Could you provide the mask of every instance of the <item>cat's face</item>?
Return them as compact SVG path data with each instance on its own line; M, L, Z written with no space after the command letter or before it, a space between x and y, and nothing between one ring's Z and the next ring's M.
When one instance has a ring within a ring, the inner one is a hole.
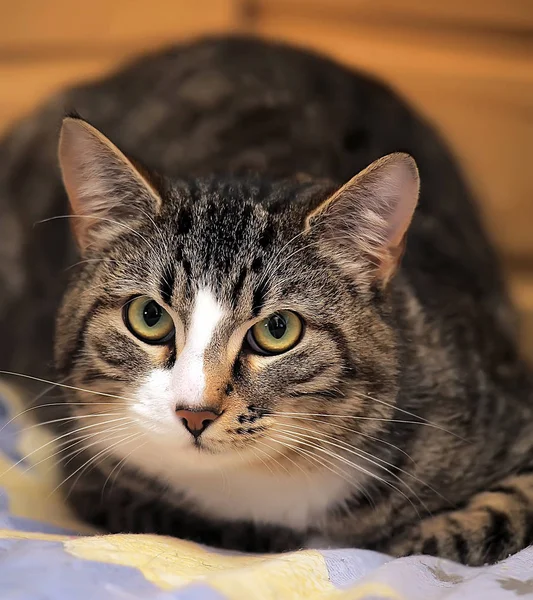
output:
M412 160L402 154L387 158L336 192L335 186L322 182L298 181L269 184L257 180L211 179L153 184L100 134L82 121L68 119L64 126L60 154L65 183L74 212L74 228L83 256L63 304L58 321L56 357L59 370L75 389L68 393L79 436L92 454L133 464L165 479L171 463L177 471L186 464L206 470L252 462L261 470L276 462L288 470L314 471L327 468L335 456L366 447L392 415L397 388L396 338L388 316L385 286L396 265L401 243L416 203L417 179ZM358 451L362 469L373 469Z

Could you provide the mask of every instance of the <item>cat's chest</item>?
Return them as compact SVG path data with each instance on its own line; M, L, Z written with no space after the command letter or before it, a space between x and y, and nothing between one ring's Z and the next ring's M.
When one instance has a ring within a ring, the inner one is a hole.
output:
M194 449L181 449L178 453L159 435L157 444L150 440L140 445L134 441L118 444L114 449L119 460L126 461L130 470L163 483L167 492L166 502L181 506L185 497L188 506L207 517L218 519L267 523L303 530L323 519L330 508L343 502L355 491L358 481L350 481L340 473L332 469L309 472L303 469L283 469L280 461L262 462L258 463L256 455L237 454L217 455L199 452Z
M346 495L347 483L340 477L327 473L303 475L290 475L278 472L266 473L243 468L241 471L229 472L223 470L209 474L191 472L187 470L182 471L170 482L173 490L185 495L196 507L209 516L224 519L247 520L281 525L297 529L304 529L323 516L329 507L341 501Z

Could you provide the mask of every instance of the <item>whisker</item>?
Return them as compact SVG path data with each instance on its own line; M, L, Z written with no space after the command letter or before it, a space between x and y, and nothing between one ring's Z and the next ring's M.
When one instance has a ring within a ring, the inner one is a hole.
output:
M94 418L108 416L119 416L124 413L115 412L113 413L91 413L84 415L77 415L66 417L59 418L47 421L39 422L17 430L21 433L33 429L57 423L89 418Z
M286 432L280 432L284 437L288 435L292 437L292 441L309 446L338 460L344 463L358 471L390 487L400 494L410 503L417 514L420 518L420 514L416 506L410 498L400 489L392 483L359 465L335 453L321 447L320 445L309 442L303 439L303 434L297 434L293 432L288 433ZM431 514L429 509L427 513Z
M124 223L108 218L104 217L100 217L92 215L79 215L69 214L67 215L57 215L38 221L33 225L38 225L46 223L51 221L63 219L81 218L81 219L85 218L107 222L108 222L128 230L145 242L152 251L157 252L157 249L140 233Z
M310 432L322 436L320 437L305 435L304 437L316 440L337 447L357 456L362 459L382 469L390 475L394 477L408 489L428 512L430 512L418 495L412 488L395 473L382 465L386 465L399 471L425 486L451 505L453 504L430 485L426 483L413 474L393 464L354 446L327 434L319 433L312 429L301 427L296 425L284 424L286 426ZM333 439L335 442L329 441L325 438Z
M96 395L118 399L131 402L135 402L135 399L130 398L97 391L79 387L59 383L55 383L48 380L24 374L7 371L0 370L0 374L20 377L45 383L50 384L64 388Z
M53 407L57 407L59 406L67 408L73 406L89 406L91 407L100 405L113 406L115 407L120 406L128 406L128 403L106 402L95 402L92 401L88 402L65 402L49 403L37 406L30 407L21 411L15 415L0 428L0 435L3 430L17 419L27 413L42 408Z
M125 266L129 266L128 263L122 262L118 260L105 257L96 258L80 260L65 268L65 271L68 271L74 268L83 264L87 264L95 262L101 262L112 263L121 265Z
M277 459L264 450L260 448L254 448L257 450L264 453L267 457L268 461L272 461L281 468L290 476L291 474L287 468ZM270 447L269 446L257 440L257 442L268 447Z
M356 465L350 461L335 452L331 453L330 451L323 448L317 444L313 444L312 447L313 447L327 453L331 456L348 463L361 472L369 476L373 476L373 473L365 469L359 465ZM291 431L287 431L274 428L270 430L280 434L293 436L295 439L292 441L298 441L303 444L302 440L313 439L320 441L325 441L318 438L297 432ZM365 458L363 457L359 456L359 458Z
M106 429L102 432L94 432L77 437L73 440L69 439L63 441L56 444L58 450L52 454L47 456L35 463L28 466L23 472L26 473L43 463L60 454L67 451L77 445L84 442L85 440L93 438L97 435L106 433L123 428L123 426L117 426ZM47 472L49 472L51 468L55 467L61 461L57 461Z
M369 395L359 392L355 392L354 395L363 398L373 401L408 415L409 416L419 419L424 423L429 426L433 427L451 435L465 442L469 442L466 439L451 431L416 414L401 408L395 405Z
M86 445L83 443L82 448L74 451L74 452L64 456L61 461L66 460L64 464L65 467L73 461L77 456L95 445L106 443L109 441L118 437L118 435L112 435L114 436L107 437L103 440L98 439ZM110 428L104 431L100 432L99 431L95 432L91 435L91 438L95 438L101 435L106 436L110 433L117 433L121 436L120 432L129 429L128 424L123 424L125 425L117 426L114 428ZM82 442L85 442L85 438Z
M57 387L56 383L54 382L34 397L28 404L31 406L35 405L37 401L47 394L53 389ZM63 383L72 377L68 376L63 379L61 383ZM37 405L38 409L39 405Z
M401 424L412 424L430 427L438 429L450 434L466 442L467 440L450 431L447 430L436 424L425 421L417 421L392 419L381 417L375 417L352 415L344 415L324 413L311 413L289 412L269 411L265 416L299 416L299 415L320 417L337 418L374 421Z
M309 461L312 461L337 476L341 478L348 483L350 487L354 487L357 491L369 499L369 502L373 502L366 492L359 483L354 481L348 477L346 471L339 469L338 465L332 461L326 458L318 457L313 453L303 448L288 443L277 438L270 437L269 440L282 445L301 455Z
M10 466L7 470L0 474L0 479L3 477L13 469L36 453L41 451L46 447L57 442L57 441L66 437L70 435L74 435L79 432L88 429L104 425L113 422L125 420L131 420L131 417L124 417L98 423L94 423L63 434L43 444L39 448L35 449L19 460Z
M316 246L318 247L320 245L315 241L307 244L295 250L288 255L284 257L280 263L275 265L275 268L279 268L283 267L283 265L287 263L289 259L293 257L297 254L311 247ZM279 286L289 280L289 278L285 278L284 280L276 280L273 286ZM274 270L268 275L272 277Z
M131 450L128 454L121 459L109 474L106 479L103 486L101 494L101 499L103 500L105 489L113 474L113 473L117 472L111 482L111 492L120 472L125 465L126 461L132 454L140 449L148 443L148 441L146 441L135 448ZM146 436L146 433L142 434Z
M68 465L74 458L84 452L85 448L83 445L84 441L93 439L100 434L102 435L125 429L125 427L120 428L111 428L103 432L98 432L80 437L73 441L69 440L65 443L61 444L63 447L49 456L47 456L36 463L28 467L24 472L25 473L56 456L61 455L46 471L48 473L53 469L59 466L62 462L67 461L64 466ZM71 451L70 450L81 443L82 447ZM117 436L111 436L111 439L115 439ZM94 444L90 444L88 447L92 446ZM68 453L63 455L66 451Z
M111 454L114 448L122 443L127 440L140 435L138 431L127 436L123 437L117 442L105 448L90 458L82 465L70 474L59 484L52 491L49 495L53 495L57 490L78 473L83 469L82 473L80 473L80 477L82 475L86 468L93 464L101 457L107 454ZM67 497L67 499L73 489L72 485ZM79 478L73 483L75 484L79 479Z
M310 479L310 474L306 471L295 461L290 457L285 454L284 453L283 457L290 462L297 468L309 479ZM271 446L263 441L261 440L255 440L255 443L263 445L271 450L276 451L276 449ZM287 472L290 476L290 472L286 469Z
M260 456L256 454L255 450L260 450L257 448L250 448L250 449L256 458L260 460L260 461L268 470L273 477L274 477L274 473L269 464ZM261 452L265 453L264 451Z
M335 424L335 428L347 431L371 440L381 443L390 447L396 450L401 453L409 460L415 465L415 461L406 451L399 447L387 441L363 432L344 426ZM301 417L291 416L291 418L305 421L309 421L315 423L320 423L322 422L315 419L305 417Z

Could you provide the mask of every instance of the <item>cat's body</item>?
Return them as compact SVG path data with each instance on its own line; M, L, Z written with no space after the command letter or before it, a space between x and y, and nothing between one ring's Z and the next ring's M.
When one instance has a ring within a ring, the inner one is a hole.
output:
M518 355L513 315L497 265L469 193L445 147L434 132L383 86L319 58L286 48L245 40L212 40L145 59L107 80L70 91L13 130L0 146L0 368L51 378L53 317L65 287L65 268L78 260L64 219L33 226L35 222L68 212L56 159L58 127L65 107L74 108L128 154L169 179L145 178L144 168L118 187L107 180L124 176L124 165L100 138L72 120L64 132L63 173L75 209L104 189L117 200L144 198L138 213L108 205L110 220L124 222L123 230L94 225L76 230L84 255L61 311L56 346L57 373L69 384L122 397L99 396L90 410L116 414L112 403L136 400L133 428L115 426L107 442L86 436L87 452L68 460L66 488L80 514L110 530L160 531L234 548L261 550L305 546L318 537L326 544L372 547L400 554L424 551L476 564L496 560L533 542L533 398L530 374ZM391 216L344 211L336 227L353 235L353 265L345 238L339 241L324 223L349 196L369 198L371 209L376 185L389 190L389 174L401 171L406 189L417 180L408 160L398 155L334 195L339 186L380 156L400 151L413 155L419 167L422 193L408 233L404 257L396 272L402 241L388 230L372 237L366 233ZM141 293L172 309L178 350L138 344L119 317L123 306ZM263 310L290 310L303 317L304 328L294 348L277 358L254 355L242 339ZM195 407L216 416L204 435L206 450L172 448L174 432L158 390L172 391L184 402L197 394ZM85 164L69 164L80 148L117 161L97 183L76 181ZM92 394L66 390L68 401L59 414L76 414L71 430L80 425ZM188 335L206 340L199 354ZM197 380L210 401L198 400ZM387 253L375 250L387 236ZM82 468L91 456L99 468Z

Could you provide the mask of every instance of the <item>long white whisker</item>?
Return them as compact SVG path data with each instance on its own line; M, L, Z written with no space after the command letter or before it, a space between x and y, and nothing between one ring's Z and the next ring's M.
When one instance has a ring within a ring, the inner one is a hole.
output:
M106 486L115 472L117 473L111 482L111 491L120 472L124 466L127 460L133 453L137 451L148 443L148 440L134 448L117 463L113 469L109 474L106 479L102 488L101 499L103 499ZM146 435L145 431L142 435Z
M344 470L339 468L339 465L326 458L318 457L312 452L303 448L288 443L277 438L270 437L269 440L282 445L301 455L309 461L312 461L335 475L340 477L359 492L367 497L371 502L371 500L366 491L356 482L351 479Z
M281 468L289 475L290 475L290 473L288 469L277 459L273 457L267 452L261 448L255 448L255 450L257 450L261 452L267 456L268 461L272 461ZM258 440L255 441L260 443L260 444L268 447L267 445L263 443Z
M122 262L117 259L115 259L104 257L99 258L86 259L78 261L67 267L66 266L65 272L83 264L87 264L95 262L101 262L112 263L117 264L123 266L130 266L128 263Z
M419 518L420 515L416 506L413 502L403 491L393 484L385 479L347 459L318 445L303 439L303 434L297 434L284 432L280 434L285 436L290 435L293 441L314 448L344 463L358 471L390 487L403 496L412 505Z
M447 430L436 424L424 421L417 421L393 419L382 417L373 417L342 414L344 415L324 413L310 413L269 411L265 416L297 416L302 415L307 416L350 419L365 421L364 420L381 422L405 424L412 424L430 427L438 429L462 439L464 439L457 435Z
M256 453L256 450L261 450L258 448L250 448L250 449L254 455L267 469L274 478L274 473L272 469L268 463L260 456ZM265 453L264 451L261 452Z
M114 428L110 428L102 432L95 432L89 435L81 436L72 443L69 439L70 444L65 444L62 448L32 465L24 472L26 472L44 462L58 455L61 455L59 459L55 461L53 465L50 466L47 472L56 467L63 462L65 467L79 455L83 453L85 449L102 442L101 440L96 441L84 447L84 442L88 440L92 440L99 435L106 435L123 431L126 427L116 427ZM109 439L116 439L117 436L110 436L109 438L105 438L105 442L109 441ZM81 445L79 448L73 449L74 447Z
M316 242L312 242L305 245L291 252L288 256L284 257L282 262L274 266L280 268L291 258L297 254L311 247L319 245ZM280 285L290 279L288 277L283 280L276 280L274 285L276 286ZM273 271L270 275L271 276L273 275Z
M23 410L15 415L0 428L0 435L3 430L17 419L29 412L43 408L52 407L57 407L59 406L67 408L73 406L88 406L92 407L101 405L117 407L120 406L128 406L128 403L106 402L95 402L92 401L88 402L65 402L49 403L37 406L34 406Z
M284 453L283 457L290 462L297 468L309 479L310 479L310 474L306 471L295 461L290 457L285 454ZM255 440L255 444L260 444L270 449L271 450L276 451L276 449L271 446L263 441L261 440ZM286 468L285 470L290 474L288 470Z
M363 432L359 431L355 429L340 425L335 424L336 429L344 430L374 441L381 443L390 447L396 450L401 453L409 460L414 464L416 464L414 459L403 449L387 441ZM308 417L292 416L291 415L290 419L297 419L303 421L309 421L313 423L320 423L322 422Z
M66 461L63 466L67 466L78 455L95 445L107 443L111 439L118 437L116 436L111 436L104 439L97 439L89 444L85 445L83 442L81 449L77 450L76 454L70 453L61 459ZM90 438L88 437L83 440L84 443L88 439L98 438L98 436L107 436L111 433L119 433L129 429L131 423L125 423L127 424L122 424L111 427L103 431L97 431L92 433Z
M385 401L363 393L359 392L354 392L354 395L363 398L371 400L372 402L376 402L394 410L401 412L417 419L429 426L433 427L458 438L465 442L468 441L457 434L451 431L416 414L401 408Z
M116 446L133 437L139 436L139 432L136 432L124 437L123 437L117 442L105 448L87 460L84 464L79 467L69 475L57 486L52 490L51 495L55 493L58 489L83 469L87 468L96 461L103 455L110 454ZM72 486L71 489L67 497L68 499L68 496L72 490ZM74 483L78 482L78 478Z
M95 418L107 416L119 416L124 413L114 412L112 413L92 413L85 415L76 415L67 417L59 418L47 421L35 423L26 427L19 429L19 432L25 432L29 430L57 423L77 420L89 418Z
M83 388L59 383L55 383L48 380L24 374L7 371L0 370L0 374L20 377L45 383L50 384L67 389L88 393L100 396L108 397L131 402L135 402L134 399L125 397Z
M397 470L401 472L427 487L436 494L448 502L439 492L421 480L416 476L401 468L389 462L374 456L367 452L327 434L320 433L321 438L316 436L317 432L313 429L301 427L296 425L284 424L285 426L310 432L316 435L301 434L305 437L334 446L356 456L381 469L399 481L420 502L427 512L431 512L413 489L395 473L386 467L387 466ZM335 440L335 442L329 441L329 439Z
M68 439L58 443L54 446L58 448L58 450L52 454L45 457L37 462L30 465L24 472L25 473L56 456L65 452L88 439L94 438L97 435L115 431L125 428L123 425L109 428L101 432L97 431L74 438L74 440ZM57 465L58 460L51 468Z
M0 478L4 477L8 473L13 469L33 455L48 446L55 443L59 440L64 438L70 435L74 435L79 432L88 429L104 425L109 423L126 420L132 421L130 417L121 417L113 420L105 421L102 423L94 423L63 434L49 441L42 445L38 448L29 453L18 461L10 466L7 470L0 474Z
M58 215L37 221L35 225L43 224L51 221L63 219L81 218L82 219L86 218L111 223L118 226L128 230L141 239L145 242L152 251L156 252L156 247L155 249L149 240L148 240L140 233L124 223L108 218L104 217L100 217L93 215L78 215L71 214L67 215Z

